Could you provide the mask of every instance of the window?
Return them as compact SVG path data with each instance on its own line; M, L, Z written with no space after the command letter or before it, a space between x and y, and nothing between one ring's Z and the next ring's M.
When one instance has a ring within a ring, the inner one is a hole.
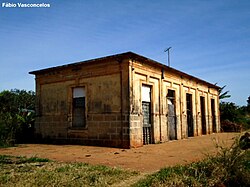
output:
M72 127L83 128L87 127L86 126L86 115L85 102L86 94L85 87L76 87L78 88L73 88L73 100L72 104L73 114L73 120Z
M175 91L170 89L168 89L167 97L168 101L168 104L172 104L173 106L175 103Z

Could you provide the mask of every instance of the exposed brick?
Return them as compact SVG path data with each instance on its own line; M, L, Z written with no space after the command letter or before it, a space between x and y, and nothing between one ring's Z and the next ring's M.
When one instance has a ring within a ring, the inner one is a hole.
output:
M102 114L93 114L93 118L92 116L93 121L103 121L104 119L104 115Z
M121 138L122 137L118 134L111 134L111 140L120 140Z
M88 139L98 139L98 134L88 134Z
M107 140L105 139L110 140L111 139L109 134L103 133L99 134L98 135L98 139L102 139Z
M126 120L126 116L124 115L120 116L122 115L117 115L117 116L116 120L121 121L121 118L123 122L124 121Z
M105 121L116 121L116 115L105 115L104 119L105 117Z
M113 127L117 128L121 128L121 122L119 121L115 121L117 122L110 122L112 129Z
M125 134L129 134L129 128L123 128L123 133Z
M108 133L117 133L117 128L116 127L112 127L108 129Z
M99 127L100 129L104 129L109 130L107 129L111 127L111 123L108 121L102 121L104 122L99 122Z

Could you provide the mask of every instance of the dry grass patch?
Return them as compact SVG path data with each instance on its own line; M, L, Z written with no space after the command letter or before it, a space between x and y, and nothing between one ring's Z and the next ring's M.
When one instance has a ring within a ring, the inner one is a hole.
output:
M48 159L43 159L34 157L30 158L20 157L16 157L1 155L0 158L0 186L106 186L113 185L129 178L133 176L138 175L138 173L100 165L94 166L88 164L82 163L62 163L49 161Z

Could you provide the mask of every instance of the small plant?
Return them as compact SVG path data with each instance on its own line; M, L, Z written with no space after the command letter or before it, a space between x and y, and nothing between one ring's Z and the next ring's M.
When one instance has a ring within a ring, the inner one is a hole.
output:
M13 157L6 155L0 155L0 164L7 164L12 163L11 157L12 159Z
M249 149L243 150L242 148L242 144L240 140L242 138L236 138L234 142L231 147L227 148L221 146L217 146L219 150L214 163L215 164L219 167L219 171L217 172L217 176L220 172L222 174L223 172L223 178L222 176L221 181L224 185L229 186L249 186L250 184L250 151Z
M50 160L46 158L31 157L30 158L22 157L21 156L20 163L27 163L42 162L50 162Z

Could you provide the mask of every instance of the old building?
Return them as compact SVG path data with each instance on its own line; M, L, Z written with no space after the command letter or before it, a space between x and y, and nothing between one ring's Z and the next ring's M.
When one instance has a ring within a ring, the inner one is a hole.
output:
M119 54L96 59L55 67L29 72L35 75L36 79L37 109L36 107L37 116L35 127L36 136L48 141L52 141L62 143L68 143L122 147L126 148L142 146L146 144L163 142L218 132L220 131L218 87L215 85L172 68L155 61L131 52Z

